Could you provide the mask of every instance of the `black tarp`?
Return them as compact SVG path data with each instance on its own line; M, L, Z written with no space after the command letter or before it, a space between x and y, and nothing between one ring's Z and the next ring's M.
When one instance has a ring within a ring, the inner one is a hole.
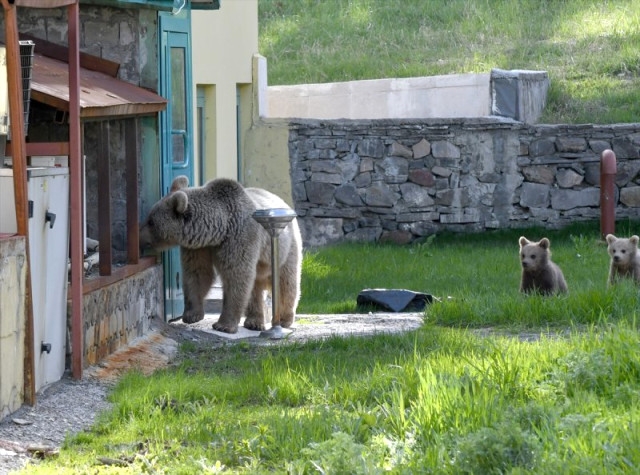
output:
M433 296L424 293L401 289L364 289L357 295L357 307L371 307L394 312L411 311L421 311L425 309L427 304L430 304L433 300Z

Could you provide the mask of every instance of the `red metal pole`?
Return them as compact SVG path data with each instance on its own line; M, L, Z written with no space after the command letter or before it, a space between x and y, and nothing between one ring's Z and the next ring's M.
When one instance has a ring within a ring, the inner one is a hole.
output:
M612 150L609 149L602 151L600 167L600 200L601 222L601 237L603 238L608 234L613 234L615 231L615 182L617 170L616 161L616 156Z

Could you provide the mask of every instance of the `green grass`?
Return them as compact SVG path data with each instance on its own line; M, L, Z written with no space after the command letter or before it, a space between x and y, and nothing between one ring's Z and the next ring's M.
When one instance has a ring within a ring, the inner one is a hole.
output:
M269 61L269 81L270 85L332 82L338 81L479 72L488 73L492 68L542 70L549 71L551 83L548 105L541 123L599 123L637 122L640 114L640 2L627 0L592 1L506 0L331 0L259 0L259 50Z
M260 346L242 343L216 350L191 343L182 345L180 365L147 376L132 371L121 380L110 396L114 409L102 415L92 430L69 438L57 458L24 469L28 474L197 473L365 474L572 473L637 473L640 469L640 335L637 322L638 288L627 282L610 289L606 285L608 259L596 223L580 223L561 231L517 230L467 235L439 235L417 246L343 245L318 250L305 256L301 309L353 308L357 292L366 285L404 287L450 297L428 308L424 326L410 333L369 337L335 337L321 341ZM551 239L555 260L563 267L570 287L569 296L545 297L519 295L517 238L522 232L533 240L545 235ZM629 235L638 223L618 223L617 235Z
M439 301L427 309L427 318L434 323L456 326L512 326L518 328L598 323L602 319L617 319L634 312L639 304L637 289L629 281L614 288L606 288L609 260L605 242L599 238L599 223L578 223L562 230L546 231L540 228L495 231L466 235L443 234L432 236L427 241L409 246L351 243L325 248L306 254L299 314L357 312L356 295L365 288L402 288L434 295ZM522 234L535 241L546 235L551 241L552 258L563 269L570 291L568 295L549 299L542 296L524 296L519 291L520 271L518 237ZM639 227L631 223L618 223L618 232L623 237Z

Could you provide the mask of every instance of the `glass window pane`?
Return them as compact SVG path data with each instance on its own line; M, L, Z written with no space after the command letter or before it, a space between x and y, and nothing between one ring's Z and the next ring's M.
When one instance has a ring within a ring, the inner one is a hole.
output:
M183 47L171 47L171 89L172 113L173 129L186 130L186 91L185 78L186 74L185 59L185 52Z

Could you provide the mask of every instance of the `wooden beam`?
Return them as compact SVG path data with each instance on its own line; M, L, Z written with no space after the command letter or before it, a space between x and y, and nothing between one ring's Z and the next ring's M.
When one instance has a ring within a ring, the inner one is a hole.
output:
M34 142L32 143L26 143L26 157L39 156L69 156L69 142ZM7 142L5 149L5 156L13 156L14 147L12 142Z
M24 403L34 406L36 402L35 379L34 318L33 313L28 224L28 207L26 157L25 143L22 75L16 7L5 0L1 0L4 10L7 78L9 97L9 112L11 127L11 135L14 149L13 166L14 191L17 227L17 234L25 236L26 260L25 313L26 318L25 327L24 386Z
M139 233L139 210L138 199L139 195L138 178L138 154L137 150L138 124L138 120L134 118L125 121L125 151L126 173L126 196L127 218L127 256L128 264L138 264L140 256Z
M64 46L53 43L26 33L20 33L20 40L32 40L35 44L34 53L49 57L60 61L67 62L69 55L68 48ZM104 73L112 77L116 78L120 67L119 63L85 53L80 52L80 64L81 68Z
M78 0L15 0L15 5L20 7L48 9L64 7L68 6L76 2Z
M112 247L111 224L111 202L110 198L111 186L109 142L109 125L108 121L102 121L100 125L99 142L96 161L98 178L97 188L98 200L98 240L100 244L99 249L99 272L101 276L106 276L111 275L112 269Z
M141 257L141 259L137 264L129 265L125 265L121 267L115 268L110 276L99 276L90 278L84 280L83 294L87 295L95 291L108 286L132 276L158 264L157 258L154 256Z
M83 261L84 239L83 232L83 205L82 184L83 180L82 139L80 117L80 77L79 54L80 47L79 22L79 1L75 0L67 8L68 25L69 71L69 155L70 177L70 244L71 266L71 284L72 356L72 374L75 379L82 379L84 338L83 325L83 280L84 274Z

